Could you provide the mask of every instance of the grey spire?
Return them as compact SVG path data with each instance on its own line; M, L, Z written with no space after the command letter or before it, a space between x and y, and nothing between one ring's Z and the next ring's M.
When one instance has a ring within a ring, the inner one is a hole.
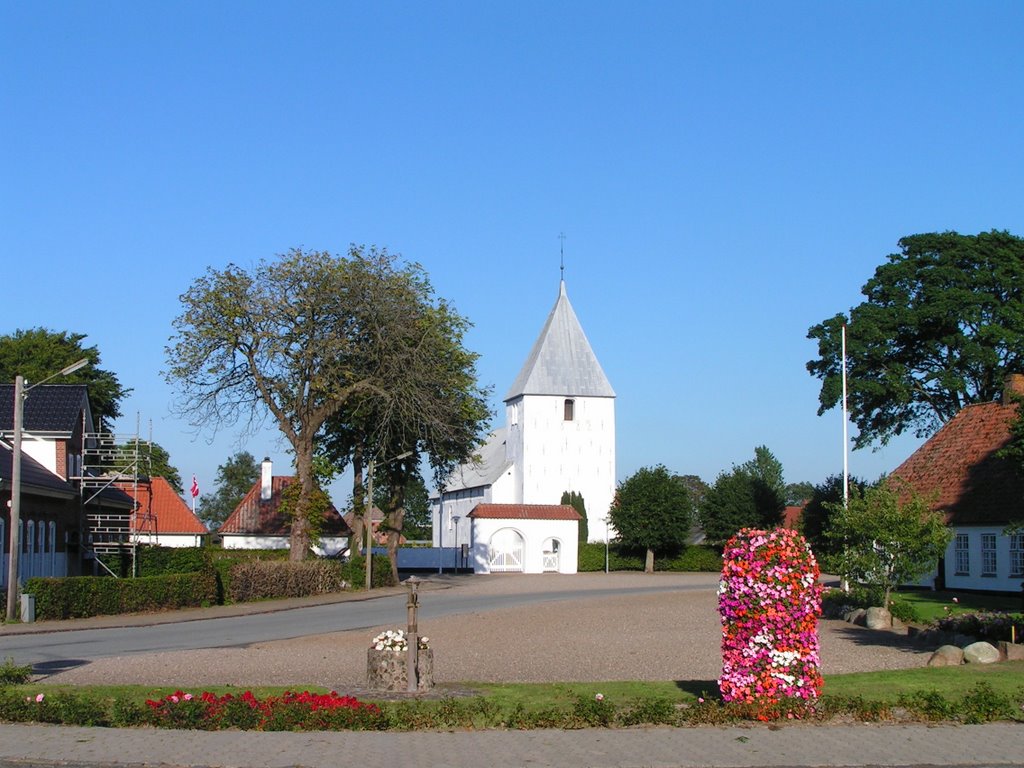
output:
M571 396L616 397L614 392L589 343L566 294L565 285L562 280L558 298L524 365L505 398L506 402L525 394Z

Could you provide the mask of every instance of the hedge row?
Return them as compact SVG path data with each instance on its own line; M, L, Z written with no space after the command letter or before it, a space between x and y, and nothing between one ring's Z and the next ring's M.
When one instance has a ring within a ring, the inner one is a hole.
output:
M229 595L231 602L244 602L263 599L309 596L341 591L346 587L340 563L320 560L296 562L286 561L255 561L237 564L231 570Z
M655 571L690 572L720 572L722 567L721 553L714 547L702 545L688 546L677 554L655 557ZM645 562L645 552L625 550L615 543L611 543L608 548L609 571L643 571ZM606 548L604 543L579 544L578 568L580 572L604 571L605 567Z
M93 577L31 578L24 584L24 592L35 596L36 617L41 620L75 618L102 615L152 611L208 605L217 603L217 582L213 570L192 573L124 579Z

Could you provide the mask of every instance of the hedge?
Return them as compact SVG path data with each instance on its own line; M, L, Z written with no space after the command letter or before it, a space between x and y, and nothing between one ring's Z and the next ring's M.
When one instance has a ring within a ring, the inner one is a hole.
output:
M213 570L191 573L123 579L100 577L31 578L26 581L23 592L35 596L36 618L42 620L78 618L91 616L153 611L209 605L217 602L217 582Z
M263 599L295 597L301 597L342 591L346 587L340 563L322 560L296 562L286 561L254 561L236 564L231 570L229 596L232 602L244 602Z
M674 572L720 572L722 565L721 554L716 548L704 545L695 545L684 548L679 554L655 557L655 570ZM623 550L618 544L613 542L608 546L609 571L642 571L644 567L645 552ZM583 572L603 571L605 567L606 548L604 543L579 544L578 571Z

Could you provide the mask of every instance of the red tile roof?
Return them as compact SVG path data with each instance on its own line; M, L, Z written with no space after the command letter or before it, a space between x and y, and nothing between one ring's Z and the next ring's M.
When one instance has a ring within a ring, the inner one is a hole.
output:
M966 406L893 472L893 476L906 481L919 493L926 497L937 496L932 508L944 513L949 524L1001 524L1007 522L1012 514L1018 514L1024 498L1024 479L1015 470L1011 462L995 455L1009 440L1011 423L1017 412L1017 405L989 402Z
M800 529L800 524L807 501L797 505L789 505L784 508L782 515L782 527L787 529L796 530Z
M138 502L137 511L131 518L132 531L160 534L205 534L209 532L207 528L192 512L188 506L163 477L153 476L149 484L141 482L136 486L132 483L120 482L113 484Z
M478 505L469 513L469 517L480 519L509 519L532 520L582 520L580 514L570 505L502 504L491 504L483 503Z
M274 476L271 480L271 498L266 501L261 501L261 481L257 480L246 495L220 528L218 532L223 534L290 535L290 523L280 511L283 490L295 480L295 476ZM325 516L325 523L322 533L326 535L345 535L352 533L332 503Z

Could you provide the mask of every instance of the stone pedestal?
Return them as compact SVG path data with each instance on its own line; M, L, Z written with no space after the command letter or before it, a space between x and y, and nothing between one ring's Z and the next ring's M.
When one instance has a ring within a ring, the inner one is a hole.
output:
M407 651L377 650L372 648L368 650L367 675L367 687L373 690L396 691L408 691L407 665ZM433 672L433 649L419 649L417 668L418 684L417 691L429 691L434 687Z

